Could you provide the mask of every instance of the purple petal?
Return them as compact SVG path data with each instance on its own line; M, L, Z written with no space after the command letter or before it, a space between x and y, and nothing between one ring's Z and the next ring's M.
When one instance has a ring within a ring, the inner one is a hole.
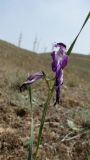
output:
M62 43L58 43L54 45L55 48L59 48L57 52L58 54L62 54L62 56L65 52L66 54L66 45Z
M60 70L60 71L56 73L56 80L55 85L57 86L61 86L63 83L63 70Z
M63 68L67 65L68 61L68 56L65 54L62 56L54 52L51 54L52 58L52 62L51 67L52 65L52 71L55 72L59 71L61 69L65 69Z
M59 85L56 89L56 103L55 101L56 105L58 103L59 105L60 93L60 87Z
M66 45L63 43L58 43L53 46L55 47L59 47L57 46L62 47L66 48Z
M37 72L33 74L28 77L27 80L32 81L30 80L41 78L43 76L43 72Z
M44 76L43 72L38 72L36 73L35 73L31 75L28 77L26 82L23 83L25 84L31 84L37 81L38 80L42 79Z
M54 60L52 63L52 71L55 72L56 72L57 66L56 62Z
M59 50L55 52L53 52L51 53L52 59L52 71L55 72L55 79L56 93L56 100L55 104L59 103L60 94L60 90L61 86L63 83L63 70L67 64L68 62L68 56L66 54L66 46L65 45L61 43L57 43L55 46L55 47L59 47Z
M68 57L69 56L65 55L62 62L61 67L63 70L65 67L68 63Z
M23 90L27 89L27 86L30 85L35 82L39 80L44 78L44 73L42 72L39 72L35 73L29 76L25 82L20 86L20 91L25 91Z
M60 94L60 90L63 83L63 70L60 70L60 72L57 72L56 75L55 83L56 89L56 99L55 106L58 102L59 104Z

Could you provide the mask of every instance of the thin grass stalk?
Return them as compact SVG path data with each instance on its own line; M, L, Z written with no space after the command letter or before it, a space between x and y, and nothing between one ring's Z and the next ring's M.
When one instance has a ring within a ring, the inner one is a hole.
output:
M49 88L48 97L46 103L45 102L44 107L42 115L41 120L39 131L37 144L36 149L35 156L35 160L37 159L37 156L39 147L41 140L42 132L44 125L46 115L48 107L50 103L51 97L52 97L55 86L53 85L52 89L50 90Z
M34 137L34 121L33 114L32 101L32 96L31 85L29 88L29 94L30 102L31 116L31 132L30 130L31 134L30 133L31 136L29 142L29 149L28 160L32 160L33 159L32 154L33 145Z
M33 160L32 153L33 146L34 136L34 121L32 117L31 120L31 136L29 142L29 149L28 160Z

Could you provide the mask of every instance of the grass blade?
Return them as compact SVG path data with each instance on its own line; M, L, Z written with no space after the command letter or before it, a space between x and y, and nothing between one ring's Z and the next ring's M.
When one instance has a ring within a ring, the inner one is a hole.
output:
M29 88L29 96L30 100L31 114L31 136L29 142L29 149L28 160L32 160L32 151L33 147L34 135L34 122L33 115L32 102L32 96L31 85Z
M29 142L29 149L28 160L32 160L32 152L33 146L34 134L34 121L32 117L31 122L31 136Z
M39 131L38 138L37 147L36 145L35 159L36 160L39 147L41 140L42 132L44 124L47 111L48 107L49 104L54 90L54 85L50 91L49 89L49 92L47 100L44 106L44 107L41 120Z
M31 112L32 110L32 95L31 86L29 86L29 96L30 102Z
M76 42L76 41L78 38L82 30L89 19L90 17L90 12L89 12L81 28L78 34L72 43L67 52L67 55L70 55L73 48Z

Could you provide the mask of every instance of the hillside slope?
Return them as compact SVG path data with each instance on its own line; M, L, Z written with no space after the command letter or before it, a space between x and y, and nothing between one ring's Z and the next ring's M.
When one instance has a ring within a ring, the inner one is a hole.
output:
M6 69L9 72L11 72L18 69L28 71L28 72L41 70L48 71L50 70L51 73L51 66L50 68L51 63L50 54L37 54L33 52L23 49L17 47L11 44L4 41L0 41L0 69L5 71ZM68 72L72 72L78 76L80 77L80 76L85 79L86 77L86 80L90 78L90 56L80 55L78 55L72 54L69 59L68 69Z
M47 112L45 124L43 131L42 140L37 160L89 160L90 156L90 56L78 55L72 54L69 59L69 64L65 70L64 77L64 84L61 90L61 103L56 106L53 105L55 101L55 91L54 93ZM24 160L28 159L28 142L30 135L31 116L28 92L27 91L20 93L19 87L26 79L28 73L33 73L37 71L44 71L49 76L54 76L51 70L51 60L50 53L44 54L37 54L27 50L19 48L11 44L4 41L0 41L0 160ZM40 125L40 121L43 108L43 106L47 98L48 88L44 81L40 81L33 85L32 86L32 100L34 113L35 131L34 129L35 138L33 152L33 156L35 149L37 140L38 130Z
M32 70L38 67L39 68L41 68L41 64L40 59L39 59L37 54L33 52L31 52L27 50L19 48L11 44L4 41L0 41L0 68L5 68L9 70L10 68L10 70L14 69L14 70L18 68L19 69Z

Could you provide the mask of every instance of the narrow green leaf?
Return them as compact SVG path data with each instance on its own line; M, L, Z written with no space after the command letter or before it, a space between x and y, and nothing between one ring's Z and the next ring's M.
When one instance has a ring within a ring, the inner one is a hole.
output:
M31 136L29 142L29 149L28 160L32 160L32 151L33 147L34 135L34 121L32 116L31 125Z
M75 44L77 39L78 39L79 36L82 30L89 19L90 17L90 12L89 12L81 28L78 34L72 43L67 52L67 55L70 55Z
M40 126L39 131L37 144L36 148L35 159L36 160L39 147L41 140L42 132L44 125L46 115L49 104L54 90L54 84L51 90L49 90L49 92L48 97L46 103L44 105L43 113L42 114Z
M29 86L29 96L30 102L31 112L32 110L32 95L31 86Z
M29 96L30 100L31 114L31 133L30 137L31 135L29 142L29 149L28 160L32 160L32 151L33 147L34 135L34 122L33 115L32 102L32 96L31 85L29 88Z

